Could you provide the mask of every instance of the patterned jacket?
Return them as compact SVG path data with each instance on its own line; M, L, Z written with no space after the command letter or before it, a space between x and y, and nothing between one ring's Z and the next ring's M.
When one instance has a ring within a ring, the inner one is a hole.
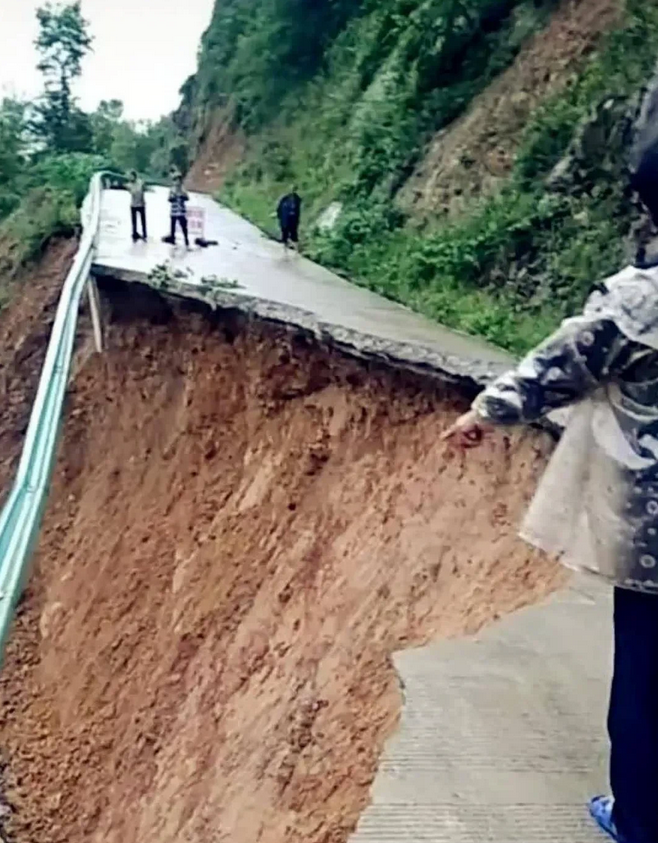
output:
M171 205L171 216L179 218L187 216L186 204L189 200L189 195L184 189L171 188L169 196L169 201Z
M481 416L494 424L509 425L536 422L558 408L573 407L560 442L545 473L522 528L522 536L532 544L561 559L567 566L592 572L621 587L658 593L658 267L629 267L603 283L590 297L582 315L565 321L559 329L521 362L517 369L497 379L475 400L474 407Z

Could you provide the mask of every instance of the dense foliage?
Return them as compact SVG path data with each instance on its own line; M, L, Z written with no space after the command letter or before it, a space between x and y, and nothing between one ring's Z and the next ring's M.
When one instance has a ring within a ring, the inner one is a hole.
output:
M39 254L52 234L72 234L78 225L78 208L86 192L91 174L101 168L124 171L135 168L148 177L156 178L166 175L172 163L183 168L187 161L187 143L170 116L156 123L137 124L123 119L123 104L117 100L103 101L91 115L81 110L74 94L75 81L82 74L84 57L91 47L92 39L79 2L60 5L48 4L37 11L39 30L36 45L39 56L38 68L44 77L44 94L34 103L8 98L0 101L0 270L5 275Z
M449 126L516 56L529 37L542 30L558 4L552 0L266 0L220 0L203 43L197 75L186 83L182 116L193 137L201 138L213 110L222 109L248 137L248 152L223 189L221 197L272 231L271 209L278 196L295 181L304 194L307 226L305 248L313 257L348 272L357 280L454 326L483 335L520 352L579 304L591 283L617 267L624 257L624 241L636 212L625 191L628 133L624 131L658 56L658 9L652 0L627 0L625 13L618 26L583 63L582 72L563 90L534 113L525 129L513 175L498 196L470 204L462 218L446 222L440 214L423 221L423 228L404 214L396 196L437 131ZM335 199L344 205L337 225L329 234L310 229L310 223ZM573 154L577 161L559 185L550 179L555 164ZM597 141L575 155L578 138L589 125Z

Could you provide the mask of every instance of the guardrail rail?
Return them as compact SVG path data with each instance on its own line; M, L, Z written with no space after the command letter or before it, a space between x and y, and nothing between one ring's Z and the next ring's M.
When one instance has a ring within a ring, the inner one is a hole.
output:
M57 448L62 412L72 361L80 301L89 277L99 232L102 192L105 173L95 173L81 212L83 230L77 255L63 285L15 480L0 516L0 659L3 653L15 609L26 578L29 561L37 540L47 499Z

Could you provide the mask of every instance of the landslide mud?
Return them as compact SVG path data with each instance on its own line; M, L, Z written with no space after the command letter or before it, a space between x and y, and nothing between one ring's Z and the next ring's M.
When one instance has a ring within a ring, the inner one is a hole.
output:
M75 255L77 244L74 240L61 240L51 242L41 263L17 276L0 273L0 506L11 483L21 449L39 379L63 281ZM3 302L5 292L9 303Z
M402 699L390 656L396 650L471 631L555 588L562 574L515 539L515 527L549 447L543 437L499 438L464 461L439 443L439 433L465 402L440 385L353 361L278 327L246 322L234 313L211 317L117 285L112 289L108 353L82 360L71 391L63 440L40 547L1 675L0 736L14 811L9 828L20 843L344 843L365 806L384 742L395 727Z

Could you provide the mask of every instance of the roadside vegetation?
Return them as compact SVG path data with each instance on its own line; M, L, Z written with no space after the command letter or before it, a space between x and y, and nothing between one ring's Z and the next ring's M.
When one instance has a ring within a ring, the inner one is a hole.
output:
M26 263L40 255L52 236L72 236L79 226L79 207L86 193L91 175L100 168L123 172L134 167L149 177L163 177L172 163L185 167L187 145L170 116L156 123L134 123L123 118L123 105L119 100L103 101L94 113L82 112L74 95L75 84L82 72L84 57L93 47L93 40L78 1L69 4L47 5L38 10L39 33L36 43L44 84L42 96L35 102L26 102L13 98L4 98L0 103L0 279L8 280ZM2 303L2 280L0 280L0 307Z
M580 304L592 283L621 266L629 232L638 212L626 192L628 147L641 89L651 76L658 54L658 8L652 0L628 0L617 27L603 37L567 86L533 113L525 128L511 176L497 194L471 203L459 217L410 214L399 194L436 132L449 127L516 57L528 39L543 29L558 4L553 0L341 0L309 3L302 0L221 0L204 39L198 74L187 82L181 116L198 142L214 109L221 109L247 138L247 155L230 175L219 197L273 234L275 201L295 183L305 199L305 251L312 257L349 275L360 283L458 329L476 333L515 352L522 352ZM343 207L332 231L313 229L312 222L335 200Z
M39 9L38 66L44 78L43 96L31 104L7 98L0 105L0 275L6 276L39 254L51 236L76 232L79 206L92 173L100 167L125 172L133 167L152 180L164 177L172 164L184 171L209 136L210 125L218 115L246 140L246 153L229 174L218 197L275 235L275 202L295 184L304 198L304 252L382 294L458 329L477 334L520 354L581 304L591 284L617 269L629 255L631 230L640 213L626 190L628 154L642 89L652 75L658 56L658 7L653 0L625 0L615 26L598 39L571 78L532 112L520 134L511 173L495 192L469 198L457 214L438 206L420 211L403 198L410 179L439 132L448 132L538 33L542 39L560 0L219 0L201 46L198 72L183 85L180 111L153 124L126 121L120 100L103 101L94 113L82 112L75 97L75 85L93 41L78 1ZM314 224L333 202L341 207L333 228L324 229Z

